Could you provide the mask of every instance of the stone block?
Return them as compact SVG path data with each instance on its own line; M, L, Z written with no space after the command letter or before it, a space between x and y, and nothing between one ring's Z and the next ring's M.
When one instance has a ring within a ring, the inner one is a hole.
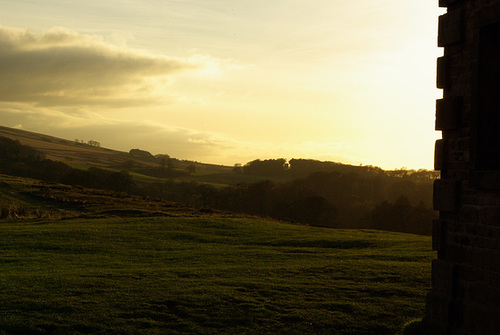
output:
M500 272L500 252L495 250L485 250L484 254L483 263L485 269L494 272Z
M470 161L470 138L462 137L464 138L457 138L451 139L447 141L447 151L448 159L454 162L462 162L462 163Z
M444 169L445 154L444 145L445 144L444 140L436 140L435 144L434 157L434 169L438 171L440 171Z
M452 180L439 179L434 181L433 200L433 205L435 210L439 211L450 212L454 212L457 210L459 194L459 182Z
M443 47L447 46L461 42L464 34L462 14L462 10L453 10L439 17L438 34L438 46Z
M494 272L486 270L484 271L485 275L485 283L489 284L488 285L496 287L500 289L498 283L500 283L500 273L498 272ZM499 304L497 305L500 306L500 300L498 300ZM499 306L499 311L500 311L500 307Z
M479 230L479 226L477 225L480 221L480 217L481 207L476 205L462 205L460 211L460 217L463 222L467 223L466 228L466 233L477 235Z
M464 334L460 332L463 326L464 320L464 314L462 301L454 301L449 304L449 306L448 315L450 328L454 329L453 334L455 335Z
M477 303L484 304L489 304L490 296L490 287L484 283L478 282L477 282L470 284L467 290L467 299Z
M487 277L486 276L486 272L481 270L476 267L469 265L462 264L456 266L455 271L456 276L462 280L470 282L482 281L486 281Z
M444 222L440 220L434 220L433 222L432 239L432 246L433 250L437 251L441 251L445 244L445 238L446 226Z
M499 334L498 330L500 330L499 326L498 317L498 311L494 311L485 307L484 305L472 302L463 302L464 316L464 320L463 328L470 330L469 334L482 334Z
M460 123L460 119L462 107L462 100L459 96L454 98L449 98L436 100L436 115L435 130L449 130L458 128Z
M486 206L481 212L482 215L481 218L484 224L485 224L497 227L500 226L500 206ZM495 238L500 239L500 232L498 228L497 229L491 228L495 232L494 236L491 237Z
M432 292L426 295L426 304L425 319L429 321L432 328L439 334L444 334L447 326L448 314L448 306L451 299L435 292Z
M454 264L438 259L432 260L432 281L433 291L438 292L445 297L453 298L454 288Z
M473 172L471 180L471 184L475 187L479 189L490 190L496 190L496 191L500 190L500 170L487 170L483 171L477 170Z
M497 310L497 312L500 312L500 289L497 287L492 287L490 286L488 293L489 298L488 305L489 307ZM500 318L498 319L499 321L500 319Z
M441 57L440 56L437 60L436 84L437 88L444 88L448 86L449 78L449 58L445 56Z
M455 263L460 263L465 261L472 256L466 252L471 250L470 249L461 245L460 240L456 240L457 234L448 233L446 237L446 251L447 261Z
M447 7L452 4L458 2L458 0L439 0L439 7Z

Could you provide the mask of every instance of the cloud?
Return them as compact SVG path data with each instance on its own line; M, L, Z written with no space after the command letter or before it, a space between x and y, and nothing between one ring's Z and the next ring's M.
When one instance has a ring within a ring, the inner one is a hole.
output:
M8 103L5 107L0 106L0 117L4 126L18 128L21 124L23 129L71 140L77 138L87 141L91 139L99 141L105 147L125 151L138 147L156 154L165 153L180 159L189 159L207 162L214 162L219 155L236 149L236 143L229 138L215 133L187 128L167 125L147 119L137 120L122 120L104 116L84 108L52 108L40 107L31 109L23 103Z
M3 125L10 127L18 127L22 124L22 129L72 140L76 138L86 141L91 139L98 141L105 147L124 151L128 151L133 148L138 148L149 151L154 154L168 154L175 158L230 165L237 163L245 163L256 159L283 158L310 158L324 160L337 160L352 163L367 162L357 157L347 156L343 154L346 145L332 141L318 142L309 141L296 143L275 143L238 139L219 133L183 127L172 126L148 119L136 120L122 120L103 116L84 108L77 108L69 107L56 109L41 107L30 109L23 103L10 103L4 107L0 106L0 114Z
M0 26L0 72L2 76L0 83L0 100L15 102L31 102L41 106L65 106L84 105L125 106L150 104L166 98L155 92L158 85L165 84L169 77L177 73L203 68L203 62L166 57L107 43L102 36L80 34L64 28L52 28L37 34L27 30Z

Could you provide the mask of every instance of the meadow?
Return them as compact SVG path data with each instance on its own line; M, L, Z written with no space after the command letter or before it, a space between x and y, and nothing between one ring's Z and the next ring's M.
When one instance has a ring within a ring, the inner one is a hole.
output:
M340 230L296 225L244 216L187 212L155 217L119 217L52 219L0 221L0 334L324 334L395 334L406 322L423 316L425 295L430 288L431 260L436 256L431 250L430 237L370 230Z

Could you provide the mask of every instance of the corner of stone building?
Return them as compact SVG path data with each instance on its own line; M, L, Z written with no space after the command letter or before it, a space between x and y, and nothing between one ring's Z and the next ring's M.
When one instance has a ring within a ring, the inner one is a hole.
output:
M500 334L500 84L500 0L439 0L439 6L447 8L447 12L439 17L438 46L444 48L444 55L437 60L437 87L443 90L443 98L436 101L436 114L435 129L442 132L442 138L435 144L435 169L441 171L441 178L434 183L434 208L441 213L433 225L433 248L439 256L432 262L432 289L427 296L425 317L422 323L429 327L425 334L442 335L490 335Z

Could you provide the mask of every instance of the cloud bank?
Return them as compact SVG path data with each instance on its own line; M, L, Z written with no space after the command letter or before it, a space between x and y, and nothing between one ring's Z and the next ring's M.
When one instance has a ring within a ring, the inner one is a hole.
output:
M40 106L69 106L82 105L86 106L101 105L112 107L143 105L157 103L166 97L155 93L158 83L165 82L174 74L203 67L200 62L166 57L111 44L107 42L100 36L80 34L65 28L52 28L39 33L34 33L29 30L0 26L0 72L2 76L0 83L0 100L5 101L34 103Z
M97 140L107 147L125 151L138 147L156 153L168 153L174 157L209 162L223 161L233 163L240 160L241 143L227 136L213 132L175 125L175 121L165 123L166 115L185 114L185 107L203 101L190 91L175 91L173 76L187 74L187 81L220 78L228 71L238 70L242 67L231 60L196 54L184 59L159 55L111 43L101 36L83 34L61 27L53 28L37 33L24 29L0 26L0 123L5 126L28 130L70 139ZM175 107L165 108L166 103Z
M105 147L125 151L135 148L146 150L154 154L167 154L176 158L193 160L208 163L216 163L230 165L237 163L246 163L255 159L288 158L305 158L340 161L357 164L364 159L341 154L344 144L334 142L317 142L311 141L282 143L278 145L274 143L263 143L259 141L239 140L231 138L223 134L190 128L167 125L147 119L133 121L116 119L103 116L83 108L66 108L59 110L42 107L27 111L23 103L7 103L0 107L0 115L2 119L2 125L32 131L38 132L71 140L78 139L86 141L91 140L97 140ZM338 149L338 154L332 154L332 147Z

